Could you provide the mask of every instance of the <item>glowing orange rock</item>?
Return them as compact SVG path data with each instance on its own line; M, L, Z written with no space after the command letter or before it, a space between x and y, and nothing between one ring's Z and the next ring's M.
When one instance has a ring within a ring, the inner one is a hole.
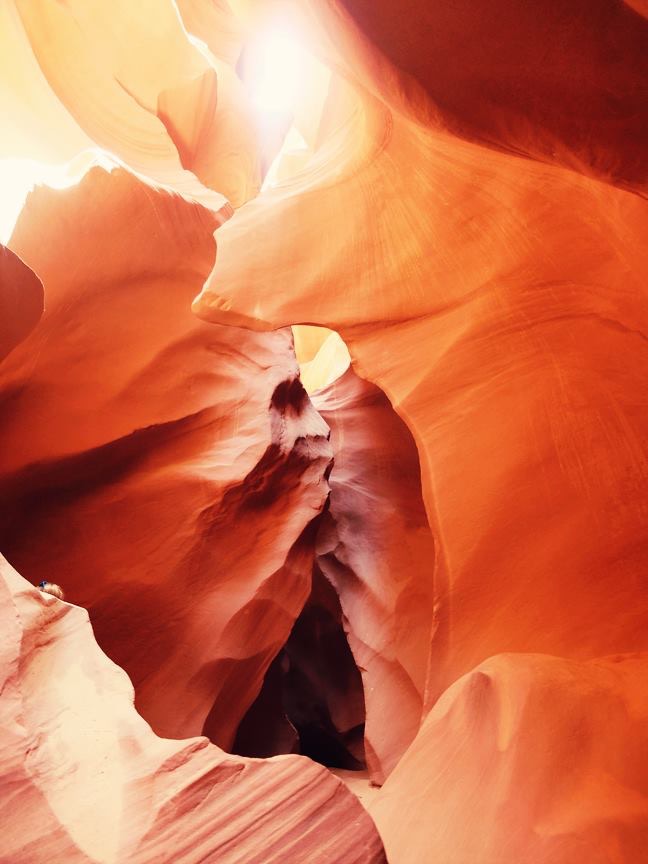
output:
M425 90L444 126L457 134L512 153L529 155L644 192L648 186L645 152L648 147L646 84L648 77L648 24L634 13L647 16L647 0L598 0L570 3L554 0L530 4L496 0L486 8L476 0L443 0L433 3L410 0L396 5L386 0L341 0L363 32L401 71L410 75Z
M0 369L0 391L5 405L0 425L1 544L6 555L34 583L50 578L53 564L69 601L88 607L101 646L128 672L136 687L138 707L157 732L173 737L205 733L229 747L239 722L259 690L266 668L285 641L310 589L314 536L310 524L324 504L329 490L323 476L331 457L327 430L299 384L290 331L258 335L204 324L189 312L190 301L213 262L216 215L177 196L148 187L124 171L92 169L79 186L62 191L38 189L30 198L13 235L12 246L44 280L47 309L37 328L7 358Z
M313 396L313 403L331 429L334 463L329 480L332 495L318 533L318 565L338 591L353 655L362 673L366 705L365 752L372 780L382 783L419 730L424 699L430 643L433 633L433 596L434 544L428 526L420 490L420 468L415 444L408 430L378 388L361 380L350 369L337 381Z
M0 361L31 332L40 319L43 311L43 286L35 273L10 250L0 244Z
M508 650L542 652L584 658L648 646L648 614L638 573L645 570L647 475L643 445L648 427L643 370L647 362L645 282L648 277L648 205L643 198L568 170L499 153L435 130L420 93L398 90L398 79L348 31L340 30L339 43L361 62L357 74L363 82L373 75L373 94L343 86L332 94L329 109L340 121L322 147L318 170L297 176L289 186L264 192L218 230L219 253L214 270L193 307L205 319L262 329L303 322L336 329L347 343L357 372L380 386L411 430L419 450L425 505L436 546L434 590L439 623L432 644L428 697L431 704L450 683L489 656Z
M449 864L510 864L514 862L568 864L642 861L648 840L648 693L645 686L648 655L623 655L584 663L535 654L494 656L455 683L436 704L411 747L370 807L384 839L390 861L408 864L437 860Z
M0 750L1 819L0 859L17 864L37 864L46 860L87 864L96 861L142 864L167 861L195 864L204 860L230 864L311 864L386 864L381 842L369 816L351 793L325 769L299 757L280 757L266 761L231 757L201 737L178 742L157 738L133 708L133 690L128 678L96 646L85 612L30 587L0 556Z
M200 199L223 206L225 197L236 207L259 191L260 167L253 122L243 87L228 62L200 51L188 38L174 3L146 0L136 5L120 0L105 7L74 1L64 4L42 0L34 3L12 0L3 14L12 30L9 57L2 59L25 68L26 74L13 85L18 95L28 98L33 90L54 127L43 125L41 134L57 139L54 148L65 151L95 142L141 173ZM37 119L19 113L15 137L38 125ZM10 81L11 70L3 72Z
M499 760L492 736L479 704L456 711L458 735L442 716L469 676L432 708L445 689L488 658L506 651L559 655L544 677L548 700L536 708L530 733L521 721L511 732L510 750L528 753L543 728L565 763L583 753L566 718L591 715L590 686L615 689L583 661L618 652L648 651L648 609L642 577L648 560L645 371L647 364L648 203L619 185L644 190L645 166L634 157L645 132L624 140L619 127L602 124L583 160L572 159L588 127L587 111L575 113L578 136L568 137L569 111L552 115L565 134L538 129L537 162L476 144L474 128L460 137L441 127L442 113L344 19L321 11L328 31L321 41L350 78L331 85L317 164L277 190L266 190L218 231L219 259L193 309L204 319L262 330L302 322L336 329L347 344L357 373L380 386L411 431L419 451L424 499L435 548L433 583L435 616L425 697L431 718L379 795L378 816L393 864L434 860L481 863L479 837L485 837L484 862L554 861L609 860L633 864L645 846L645 805L630 791L610 794L617 782L645 794L645 775L637 776L637 755L645 745L643 707L627 722L616 714L606 746L616 748L611 785L603 753L584 756L592 771L582 809L553 789L553 756L545 751L532 766ZM500 151L536 135L545 102L533 100L519 126L511 113L495 142ZM646 24L628 9L614 3L612 30L637 59ZM520 658L520 672L505 698L522 705L537 675L534 658ZM515 801L556 805L552 823L524 821ZM639 672L625 681L616 703L641 699ZM600 91L605 71L587 66L588 96ZM612 71L614 90L622 80L637 83L631 62ZM640 87L620 101L639 124ZM499 819L488 822L491 773ZM470 767L460 758L470 731L479 745L470 747ZM564 825L568 841L537 839L536 828L558 837ZM427 745L426 730L440 728L444 738ZM564 667L571 669L569 698L561 685ZM587 46L586 53L609 35L605 27ZM632 17L635 35L617 22ZM553 158L545 142L564 145ZM504 15L491 27L509 26ZM520 8L519 16L542 14Z
M0 9L3 64L17 67L18 94L0 95L17 116L2 145L33 140L41 116L59 156L96 141L148 175L220 207L220 191L238 205L255 193L264 156L231 65L245 36L268 11L291 7L301 17L303 42L334 71L322 77L325 111L307 109L303 152L281 160L276 188L264 191L217 230L218 261L192 308L205 321L248 328L247 332L205 325L188 316L188 301L213 264L212 232L225 218L127 178L92 173L77 191L33 196L11 244L46 284L47 313L1 367L0 542L33 581L52 576L91 610L101 642L133 674L142 710L167 735L202 732L227 746L310 590L313 525L327 495L328 434L297 381L288 324L323 325L343 336L359 374L379 385L416 440L430 539L417 500L406 525L389 513L379 480L362 467L375 456L376 435L350 423L347 405L329 414L339 462L330 507L341 533L322 532L320 553L341 596L354 649L381 690L367 693L367 736L375 777L390 770L414 734L421 707L432 712L379 795L376 812L394 864L438 859L445 864L637 863L646 848L645 657L593 660L609 653L648 650L648 610L642 578L647 560L646 282L648 278L645 85L648 38L644 0L519 4L498 0L486 15L473 0L404 5L348 0L343 4L266 2L109 4L17 0ZM170 796L145 841L141 860L155 861L196 799ZM365 607L377 547L399 577L398 586L379 572L382 608ZM396 451L388 453L388 494L404 506ZM420 557L401 569L394 551L425 535ZM51 857L76 854L71 845L46 849L39 835L18 841ZM380 721L400 708L401 670L412 677L397 727ZM29 821L44 836L59 823L46 812ZM408 455L408 477L414 474L411 442L399 433L388 436ZM380 503L373 513L354 500L359 489ZM379 432L388 411L362 412ZM209 47L188 40L177 13ZM156 47L138 57L138 39Z

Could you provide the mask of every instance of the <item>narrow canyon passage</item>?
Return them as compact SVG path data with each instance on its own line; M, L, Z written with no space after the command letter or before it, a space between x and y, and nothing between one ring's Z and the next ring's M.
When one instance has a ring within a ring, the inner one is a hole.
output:
M349 367L348 351L339 335L323 328L293 328L302 377L311 390L311 400L330 429L333 461L328 478L330 497L317 522L312 592L282 653L271 665L261 693L240 727L235 749L249 756L300 751L332 767L357 769L366 765L373 782L381 785L417 732L422 714L430 641L436 625L433 594L434 546L422 500L418 454L411 434L380 389L358 378ZM313 708L301 735L290 710L300 701ZM319 715L317 737L321 744L314 751L306 741L313 741L313 715ZM347 741L350 732L357 738L362 722L365 741ZM355 673L353 662L358 665L363 683ZM323 629L326 639L316 637ZM327 608L327 622L321 617Z
M350 650L342 624L340 604L336 592L315 565L311 592L293 627L288 640L268 669L259 695L241 722L232 751L241 755L266 757L283 753L300 753L328 767L358 770L365 767L364 751L365 708L361 677Z
M141 359L111 338L111 323L124 308L144 310L157 289L153 261L142 257L139 296L119 290L121 273L112 274L110 308L104 305L103 287L90 290L82 268L75 282L55 264L65 227L46 244L35 244L41 219L56 221L63 203L55 192L42 189L22 214L13 241L47 283L47 306L36 365L17 349L3 368L4 399L14 399L14 412L3 414L0 541L8 557L33 584L49 577L53 552L69 601L88 609L98 643L133 680L137 708L158 734L177 739L201 733L226 750L244 755L304 754L332 768L366 769L381 784L414 735L420 721L432 616L433 543L424 517L418 459L412 437L381 391L352 374L346 347L338 335L317 327L295 333L303 377L314 392L310 400L300 383L290 331L259 335L200 323L185 309L181 283L169 283L177 293L177 306L142 333ZM142 237L157 223L163 207L183 211L191 240L202 228L189 221L190 207L159 192L155 205L130 175L96 169L67 193L67 207L83 208L99 187L140 215ZM68 346L56 341L56 321L93 313L98 329ZM58 380L58 401L45 408L36 396L42 380L63 362L72 370ZM195 358L169 392L168 368L180 342ZM83 392L96 402L72 421L57 409ZM47 434L31 425L34 411L45 412ZM99 235L90 231L86 257L92 261ZM210 236L205 230L203 257L207 266ZM400 710L389 717L385 707L397 702ZM121 434L133 422L140 430Z
M648 839L648 0L181 0L1 0L0 5L0 832L1 864L633 864L645 864Z

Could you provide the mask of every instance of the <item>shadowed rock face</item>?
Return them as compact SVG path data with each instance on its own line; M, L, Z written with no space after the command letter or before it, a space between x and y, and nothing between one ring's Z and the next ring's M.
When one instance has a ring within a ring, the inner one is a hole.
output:
M296 749L329 766L356 770L367 763L372 781L381 784L418 732L422 715L433 621L433 573L435 554L420 491L420 469L415 441L382 392L348 370L338 381L312 395L313 403L330 428L333 463L328 479L331 491L329 501L317 524L317 540L312 592L293 628L289 640L266 677L263 690L239 730L234 751L249 755L269 755Z
M98 861L119 864L152 864L163 861L181 862L216 861L226 864L304 864L317 860L331 864L386 864L382 845L372 821L352 794L325 769L297 756L264 761L229 756L202 737L179 742L157 738L133 708L133 691L127 676L98 649L84 611L38 592L0 558L0 654L2 786L11 793L0 796L0 814L4 828L0 837L0 859L17 864L57 861L91 864Z
M9 249L0 244L0 362L35 328L43 312L43 286L37 276Z
M339 380L312 396L314 404L331 429L334 464L329 479L331 490L329 506L322 517L317 546L317 562L339 595L350 646L362 674L366 705L365 751L372 781L382 784L418 731L423 707L430 641L433 633L433 576L435 552L421 495L418 454L412 436L381 390L348 371Z
M502 149L593 173L601 178L645 192L648 187L645 153L648 146L648 23L631 6L615 0L542 0L533 4L498 0L485 6L475 0L440 0L434 3L412 0L396 5L385 0L341 0L364 34L402 71L412 76L426 91L445 124L462 136Z
M299 752L326 766L354 770L365 767L364 750L365 707L362 681L344 632L339 598L319 568L314 566L312 590L292 630L287 642L268 670L261 691L240 725L232 752L250 756L272 756L280 753Z
M0 420L1 545L8 556L35 583L51 577L52 561L70 602L88 607L102 648L128 672L136 688L138 709L160 734L182 737L204 731L223 746L230 747L238 723L257 694L267 667L285 641L310 590L314 535L305 529L323 506L329 489L323 476L331 458L327 428L314 411L298 380L290 332L253 335L201 323L189 312L189 302L214 260L214 215L177 197L148 187L125 172L93 169L78 187L62 192L42 190L32 194L11 241L46 284L46 314L28 339L2 364L0 394L5 407Z
M306 604L295 624L285 648L286 663L284 697L287 713L298 732L300 740L300 752L325 765L354 770L364 767L364 750L365 704L362 681L344 632L339 598L316 565L313 572L313 588Z

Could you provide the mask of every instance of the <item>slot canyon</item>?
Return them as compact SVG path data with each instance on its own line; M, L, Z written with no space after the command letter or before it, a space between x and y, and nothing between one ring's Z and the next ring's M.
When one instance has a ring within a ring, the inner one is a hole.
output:
M641 0L196 0L1 0L0 25L0 864L644 864L648 858L648 2Z

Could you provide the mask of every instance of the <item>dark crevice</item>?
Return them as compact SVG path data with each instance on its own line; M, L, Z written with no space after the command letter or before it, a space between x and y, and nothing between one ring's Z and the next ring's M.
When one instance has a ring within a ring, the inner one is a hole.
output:
M360 770L365 767L364 742L365 705L361 676L353 658L343 627L342 616L338 595L315 564L311 593L294 625L286 643L269 668L259 694L240 724L232 751L243 756L267 757L284 753L300 753L328 767Z

